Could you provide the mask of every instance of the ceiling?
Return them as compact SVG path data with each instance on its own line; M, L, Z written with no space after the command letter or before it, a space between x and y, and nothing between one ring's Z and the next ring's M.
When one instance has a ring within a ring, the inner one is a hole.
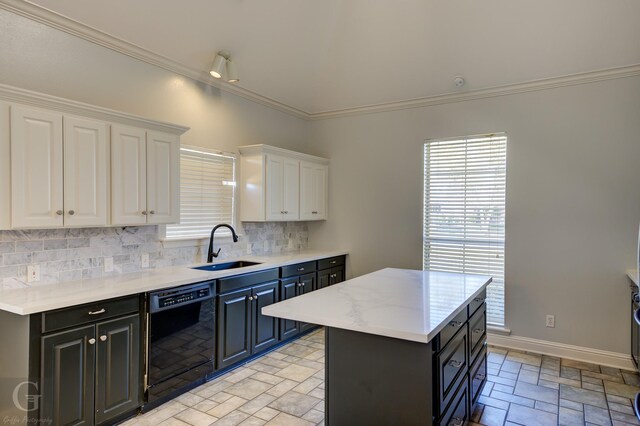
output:
M206 72L215 53L223 49L230 51L240 73L242 88L311 114L481 89L636 64L640 64L640 2L636 0L336 0L197 0L180 1L160 0L31 0L36 4L175 61L191 69ZM454 76L463 75L467 82L461 89L454 86Z

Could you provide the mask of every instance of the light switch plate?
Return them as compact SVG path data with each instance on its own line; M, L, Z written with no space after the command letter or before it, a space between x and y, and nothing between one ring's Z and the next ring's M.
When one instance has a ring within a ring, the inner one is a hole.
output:
M27 282L32 283L30 282L35 282L40 281L40 266L38 265L28 265L27 268Z
M141 256L141 268L149 268L149 254L147 253L142 253Z
M113 257L105 257L104 260L104 272L113 272L114 268L114 261Z

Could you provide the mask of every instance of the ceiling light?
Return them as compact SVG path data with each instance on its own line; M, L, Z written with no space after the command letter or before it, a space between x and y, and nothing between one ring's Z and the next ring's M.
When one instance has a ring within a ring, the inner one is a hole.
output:
M235 63L231 61L230 53L224 50L217 53L213 61L213 63L209 72L213 77L218 79L222 78L223 73L226 69L226 77L227 81L231 83L235 83L239 81L237 70L235 66Z

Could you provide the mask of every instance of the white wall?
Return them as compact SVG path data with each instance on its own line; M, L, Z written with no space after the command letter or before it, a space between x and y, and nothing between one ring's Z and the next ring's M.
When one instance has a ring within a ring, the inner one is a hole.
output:
M343 247L350 250L351 274L358 275L384 267L421 268L422 244L423 139L505 131L508 135L506 246L506 325L516 335L624 353L629 349L629 297L625 269L634 266L640 210L640 78L636 77L515 95L429 107L317 121L312 123L313 154L330 157L330 221L310 226L310 245L317 247ZM556 329L545 328L545 314L556 314Z
M301 149L306 144L308 125L306 121L224 92L218 89L172 73L3 10L0 14L1 41L0 46L0 83L11 85L135 114L152 119L171 122L192 128L180 140L185 144L235 151L236 146L248 144L265 143L291 149Z

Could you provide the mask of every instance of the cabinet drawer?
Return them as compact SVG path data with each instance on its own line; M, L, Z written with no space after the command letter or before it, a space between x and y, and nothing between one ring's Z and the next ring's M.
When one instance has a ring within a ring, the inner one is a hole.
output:
M486 300L486 290L483 290L483 292L475 298L469 303L469 316L473 315L474 312L479 308L485 304Z
M240 275L232 277L219 279L218 282L218 293L224 293L266 282L273 281L278 279L278 269L269 269L271 270L262 271Z
M486 381L487 375L487 369L486 354L487 352L486 345L483 344L481 347L481 351L479 357L477 358L470 371L470 393L472 404L475 403L479 396L483 386Z
M46 312L42 316L43 320L42 329L43 333L83 324L102 320L127 314L139 312L140 302L138 295L117 299L112 299Z
M486 339L486 305L482 305L484 306L478 309L469 321L469 350L471 362L474 360Z
M467 316L467 309L463 309L460 313L453 318L442 330L439 334L434 342L434 350L437 351L442 350L458 331L466 326Z
M320 270L334 267L340 265L345 265L345 260L346 256L339 256L335 257L318 260L318 269Z
M454 390L458 387L459 383L465 376L469 367L467 346L468 342L468 337L465 324L463 329L458 332L441 353L436 356L436 360L438 380L438 392L440 412L439 415L443 413L445 407L447 407L454 396Z
M300 263L298 264L285 266L280 268L281 272L281 278L284 278L299 275L305 274L310 272L314 272L316 269L316 264L315 260L310 262Z
M443 416L440 423L441 426L463 426L470 417L469 412L469 396L468 381L464 379L456 392L452 402Z

